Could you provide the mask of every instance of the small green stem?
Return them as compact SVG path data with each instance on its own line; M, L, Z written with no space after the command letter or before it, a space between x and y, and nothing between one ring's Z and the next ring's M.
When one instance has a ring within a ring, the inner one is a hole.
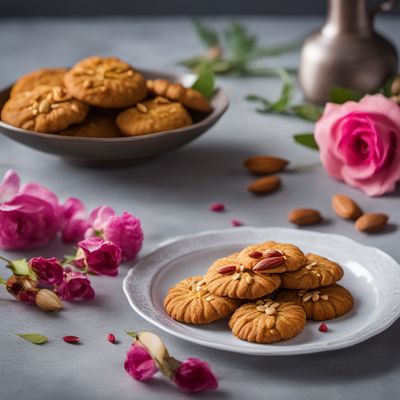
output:
M0 260L2 260L6 262L7 264L11 264L12 262L12 261L0 255Z

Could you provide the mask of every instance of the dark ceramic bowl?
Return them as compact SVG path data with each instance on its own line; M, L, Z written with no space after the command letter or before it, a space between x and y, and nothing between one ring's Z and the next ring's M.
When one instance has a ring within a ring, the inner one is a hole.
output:
M46 153L53 154L76 163L93 164L123 163L146 157L158 155L184 145L204 133L215 124L228 108L229 102L227 95L221 89L217 88L211 101L213 108L211 112L206 114L192 113L194 124L186 127L137 137L105 138L88 138L61 136L54 134L47 134L30 131L15 127L0 121L0 132L11 139L24 145ZM188 74L182 75L176 75L146 70L141 71L147 79L163 78L188 84L193 80L193 75ZM0 91L0 110L8 99L10 87Z

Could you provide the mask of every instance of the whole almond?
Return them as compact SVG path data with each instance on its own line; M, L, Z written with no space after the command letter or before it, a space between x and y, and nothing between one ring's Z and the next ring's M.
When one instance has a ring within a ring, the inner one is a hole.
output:
M269 156L254 156L248 158L244 160L243 164L248 170L254 174L259 175L264 175L277 173L283 170L287 166L289 162L287 160L275 157Z
M258 195L268 194L273 192L277 190L281 185L281 180L278 176L272 175L271 176L267 176L262 178L260 178L254 181L249 185L247 189L251 192Z
M349 197L345 195L341 194L336 194L332 199L332 207L336 214L340 217L344 219L356 220L358 218L362 215L362 211L356 202Z
M384 229L386 225L388 220L388 215L381 213L368 213L361 215L357 220L355 224L356 229L362 232L372 233L380 231Z
M288 218L289 222L293 223L294 224L302 226L305 225L310 225L319 223L322 219L322 217L318 210L312 209L300 208L298 209L294 209L289 213Z

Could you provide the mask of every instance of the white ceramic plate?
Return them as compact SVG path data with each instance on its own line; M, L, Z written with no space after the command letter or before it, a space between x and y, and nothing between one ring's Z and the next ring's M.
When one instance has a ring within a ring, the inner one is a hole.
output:
M130 271L124 281L123 287L133 309L145 319L167 332L182 339L206 346L234 352L256 355L288 355L312 353L343 348L363 341L387 329L400 315L400 265L392 258L378 249L365 246L343 236L308 231L278 228L250 228L249 227L206 232L179 238L164 243L138 262ZM163 300L169 288L180 280L193 275L201 275L215 259L237 251L246 245L268 240L293 243L298 246L305 252L314 252L335 260L344 267L345 275L340 283L352 292L355 300L355 305L352 311L343 317L327 322L329 330L326 334L318 331L319 322L308 322L302 333L291 340L268 345L245 342L233 337L227 325L227 320L201 326L187 325L175 321L166 314L163 307Z

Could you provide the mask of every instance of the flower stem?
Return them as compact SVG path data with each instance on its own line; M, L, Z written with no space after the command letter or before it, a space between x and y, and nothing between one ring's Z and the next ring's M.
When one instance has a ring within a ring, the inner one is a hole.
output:
M11 264L12 262L12 261L0 255L0 260L2 260L6 262L7 264Z

